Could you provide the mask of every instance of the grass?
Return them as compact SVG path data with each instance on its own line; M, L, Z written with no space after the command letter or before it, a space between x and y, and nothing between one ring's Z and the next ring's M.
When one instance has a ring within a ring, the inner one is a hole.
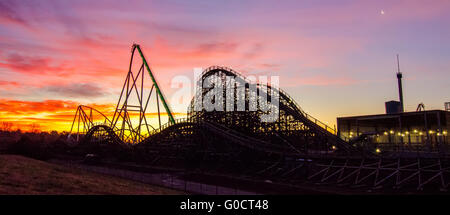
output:
M0 194L154 194L158 195L167 194L182 194L181 192L156 186L149 185L133 181L111 176L88 172L82 170L65 167L21 156L13 155L0 155Z

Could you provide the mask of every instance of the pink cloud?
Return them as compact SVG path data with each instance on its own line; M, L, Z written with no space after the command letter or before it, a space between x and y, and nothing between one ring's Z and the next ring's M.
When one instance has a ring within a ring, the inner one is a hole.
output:
M11 54L6 56L5 63L0 63L0 67L4 67L16 72L28 74L42 74L61 75L68 74L66 73L74 69L66 65L69 63L64 63L56 65L51 58L47 57L42 57L28 56L16 54Z
M300 76L286 78L280 77L280 87L287 87L310 86L344 86L357 84L365 82L366 81L361 80L357 80L352 78L346 77L334 77L323 75L316 75L305 77L307 76L298 75Z

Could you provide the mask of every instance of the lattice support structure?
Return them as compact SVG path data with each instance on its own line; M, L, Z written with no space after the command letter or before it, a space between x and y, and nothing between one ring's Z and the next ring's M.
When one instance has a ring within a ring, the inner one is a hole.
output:
M447 190L450 183L450 160L443 158L399 158L394 159L390 158L383 158L375 159L371 158L365 159L332 159L319 161L311 166L313 174L308 176L308 180L329 184L343 184L353 186L365 186L374 188L389 187L398 189L403 188L409 188L421 190L428 186L438 187L442 190Z
M71 128L69 133L71 134L69 137L74 139L77 142L81 141L81 138L89 131L98 125L105 125L109 126L112 122L105 115L96 109L88 106L80 105L77 108L72 124ZM74 134L74 136L71 135Z

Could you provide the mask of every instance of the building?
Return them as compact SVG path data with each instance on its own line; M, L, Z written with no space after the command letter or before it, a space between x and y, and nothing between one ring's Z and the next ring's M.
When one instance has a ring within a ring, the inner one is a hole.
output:
M386 113L388 114L399 113L403 112L402 109L401 102L397 101L387 101L389 102L385 102Z
M430 110L426 111L404 112L388 114L370 115L361 116L341 117L337 118L337 132L340 137L345 140L350 141L363 135L369 137L371 143L391 145L394 144L425 145L436 146L440 144L448 144L448 132L450 129L450 111L438 110Z

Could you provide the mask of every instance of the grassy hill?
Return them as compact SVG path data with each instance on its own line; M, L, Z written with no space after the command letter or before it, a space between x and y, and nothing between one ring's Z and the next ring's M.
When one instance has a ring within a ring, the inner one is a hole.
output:
M115 177L88 172L76 169L68 168L21 156L11 155L0 155L0 194L182 194L180 192L164 188L145 184Z

